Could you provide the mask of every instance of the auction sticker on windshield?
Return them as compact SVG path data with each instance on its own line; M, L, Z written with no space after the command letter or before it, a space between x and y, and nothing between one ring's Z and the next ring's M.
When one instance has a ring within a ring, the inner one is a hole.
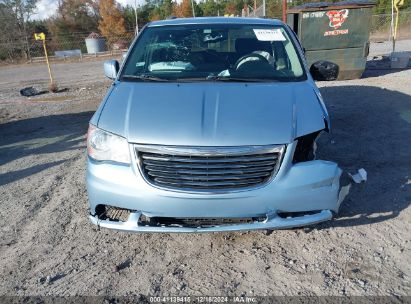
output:
M286 39L280 29L253 29L254 32L258 40L263 41L285 41Z

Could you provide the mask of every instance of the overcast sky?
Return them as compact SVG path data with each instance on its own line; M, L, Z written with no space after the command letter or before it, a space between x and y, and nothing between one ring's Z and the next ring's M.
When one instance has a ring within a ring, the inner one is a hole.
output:
M57 0L40 0L37 4L37 14L33 15L32 19L44 19L51 16L56 12L57 4ZM116 0L123 5L129 4L134 6L134 0ZM144 2L144 0L137 0L138 4L140 4Z

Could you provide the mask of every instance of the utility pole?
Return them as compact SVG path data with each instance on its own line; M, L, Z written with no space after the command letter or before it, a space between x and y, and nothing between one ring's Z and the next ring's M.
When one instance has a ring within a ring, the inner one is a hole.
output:
M263 16L265 19L266 15L266 2L267 1L263 0Z
M194 4L194 0L191 0L192 9L192 13L194 18L196 17L195 14Z
M287 4L287 0L282 0L282 20L285 24L286 22L286 18Z
M389 40L390 42L394 34L394 0L392 0L391 3L391 16L390 33L388 42Z
M135 35L138 35L139 30L138 26L138 22L137 9L137 0L135 0L135 4L134 8L135 12L135 21L136 25L135 30Z

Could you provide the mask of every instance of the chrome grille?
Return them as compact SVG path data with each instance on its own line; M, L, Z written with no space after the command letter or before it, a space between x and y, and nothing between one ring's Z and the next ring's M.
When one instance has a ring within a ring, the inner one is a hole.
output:
M136 145L135 147L141 171L147 182L159 187L187 191L203 191L234 190L257 186L265 183L273 177L278 170L284 146L213 147L179 147L144 145Z

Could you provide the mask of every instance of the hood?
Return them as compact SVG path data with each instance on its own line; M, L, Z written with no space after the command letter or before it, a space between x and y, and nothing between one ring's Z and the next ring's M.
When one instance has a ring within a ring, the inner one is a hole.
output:
M217 82L183 83L121 82L115 85L102 110L98 123L100 128L125 137L132 143L150 144L198 146L230 146L283 144L292 142L295 138L324 128L324 112L310 83L306 81L293 83L227 83Z

